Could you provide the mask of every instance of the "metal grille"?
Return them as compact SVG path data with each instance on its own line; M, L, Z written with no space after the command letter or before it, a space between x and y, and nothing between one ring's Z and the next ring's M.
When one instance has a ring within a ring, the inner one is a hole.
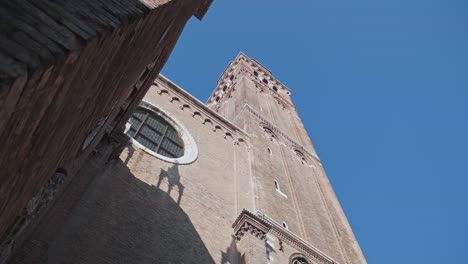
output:
M159 116L145 109L140 108L133 113L129 120L130 128L127 132L128 135L132 137L145 147L161 155L173 158L177 158L183 156L184 152L184 144L177 132L169 123Z

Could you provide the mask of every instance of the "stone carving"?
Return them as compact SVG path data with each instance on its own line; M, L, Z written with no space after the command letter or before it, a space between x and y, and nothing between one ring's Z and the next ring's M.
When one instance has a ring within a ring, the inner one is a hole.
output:
M249 233L262 240L264 240L267 234L270 234L276 236L280 242L281 251L284 244L287 244L301 252L293 255L290 260L291 264L294 259L298 261L303 261L309 259L313 260L313 263L320 264L339 264L337 262L302 239L290 231L284 228L278 223L258 210L255 214L244 209L235 221L233 225L235 236L238 241L247 233ZM310 262L297 262L295 264L307 264Z
M288 143L291 147L292 145L293 149L300 150L305 155L310 157L315 160L320 164L321 164L320 160L318 156L306 150L302 145L298 143L290 137L288 135L272 124L258 112L248 105L244 105L243 110L247 110L255 116L261 121L260 126L264 127L268 127L275 135L277 134L282 136ZM278 137L275 138L278 139Z
M235 235L236 239L239 240L243 237L245 233L249 233L258 238L262 240L264 240L266 236L266 233L260 229L253 225L247 222L245 222L242 228L237 231Z
M160 75L159 80L162 81L158 83L156 82L153 84L159 87L164 87L159 89L157 93L161 96L165 94L167 95L167 99L171 102L177 102L181 104L180 109L182 110L189 109L192 117L201 120L203 125L209 123L213 128L213 132L222 131L227 131L223 134L225 138L231 137L232 139L234 135L242 135L248 137L246 133L236 126L231 124L230 122L224 122L224 118L220 116L211 109L210 109L205 105L197 101L189 102L183 99L185 97L177 95L179 94L174 91L174 84L167 79ZM226 95L230 95L235 89L229 89L230 86L232 86L232 80L228 80L230 83L227 87ZM222 122L220 122L216 119L221 119ZM178 100L174 100L175 97ZM226 126L227 123L230 126ZM170 88L171 92L168 91ZM242 142L245 143L244 139ZM234 74L234 79L236 77Z
M304 258L306 257L299 256L301 257L296 257L292 260L291 264L309 264L309 262Z
M272 141L277 138L277 136L274 131L272 127L268 124L264 122L261 122L260 125L263 129L264 131L267 135L270 140L271 141Z
M275 93L279 91L283 92L289 95L290 91L288 88L275 78L274 78L269 70L265 68L256 61L249 58L242 53L240 53L234 61L230 63L228 67L220 78L219 77L218 85L213 94L216 94L227 82L232 81L230 76L232 76L232 72L237 71L238 73L245 72L252 76L254 81L262 86L266 87L270 90ZM284 102L288 105L294 108L294 106L288 102Z

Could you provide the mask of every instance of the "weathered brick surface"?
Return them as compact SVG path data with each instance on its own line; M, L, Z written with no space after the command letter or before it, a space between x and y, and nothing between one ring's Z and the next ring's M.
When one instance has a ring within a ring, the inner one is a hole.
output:
M94 155L75 177L58 202L43 219L31 236L16 253L11 263L34 263L38 260L44 263L231 263L240 258L233 242L231 225L238 213L236 187L237 176L248 178L248 170L238 170L241 166L247 168L248 148L246 143L235 143L241 138L247 140L246 135L232 125L223 124L222 120L203 109L192 98L173 90L164 82L159 82L149 90L145 99L154 103L168 112L190 131L196 142L199 150L199 155L196 161L188 165L175 165L161 160L132 145L124 149L120 159L104 165L93 160L102 160ZM83 183L88 179L94 179L86 188ZM200 112L202 116L191 117L195 111ZM214 132L214 125L220 125L222 129ZM167 89L169 93L157 94L162 89ZM190 105L190 108L179 109L184 104ZM170 102L173 97L178 97L179 101ZM210 123L203 124L204 119L211 119ZM226 132L230 133L233 137L226 137ZM169 188L171 182L173 187Z
M208 101L208 106L240 127L251 136L251 172L254 189L255 209L261 211L280 223L285 223L292 232L340 263L362 263L366 262L352 231L330 184L318 157L290 97L291 91L279 81L275 79L265 67L241 54L229 66L218 81L218 86ZM278 183L280 191L276 190L275 181ZM269 263L287 263L272 261Z
M275 93L259 85L248 68L237 69L231 80L230 74L223 74L218 89L223 90L223 82L231 81L232 86L215 95L220 97L218 103L208 102L209 108L163 77L156 79L143 99L167 114L180 125L184 126L194 139L198 148L198 158L190 164L181 165L167 162L129 143L116 161L103 164L105 151L90 157L56 204L43 219L22 247L17 250L12 263L18 264L43 263L288 263L294 253L303 253L316 264L345 263L367 263L335 196L312 145L305 132L290 99L283 99L289 106L284 108L275 98ZM263 229L246 228L245 234L235 233L232 225L244 208L252 212L259 210L270 218L276 229L271 228L263 237ZM276 190L274 181L279 182L280 190ZM283 222L287 224L289 232L282 227ZM281 127L295 127L283 131ZM110 147L102 141L103 148Z
M117 125L127 107L134 107L136 101L143 96L151 81L145 83L133 94L134 85L147 68L146 79L153 80L164 64L186 22L193 13L201 17L211 1L197 0L152 0L140 1L106 0L62 1L42 0L38 1L22 0L18 1L5 1L0 4L0 165L2 169L0 176L0 244L7 229L31 197L39 190L58 167L79 164L89 153L100 139L107 127ZM82 152L81 147L86 137L100 121L106 120L90 146Z

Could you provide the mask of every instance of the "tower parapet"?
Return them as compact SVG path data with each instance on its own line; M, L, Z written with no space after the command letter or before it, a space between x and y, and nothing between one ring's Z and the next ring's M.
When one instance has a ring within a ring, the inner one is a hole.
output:
M248 105L258 116L267 121L279 130L285 133L301 147L317 156L310 140L300 118L296 108L291 98L292 91L285 85L272 75L271 71L255 60L248 57L243 53L239 53L235 59L227 67L219 79L216 87L207 102L207 106L209 107L232 122L236 123L241 113L244 109L244 105Z
M207 102L207 105L215 109L219 107L219 103L230 96L238 80L242 75L247 74L255 83L257 88L258 88L263 92L271 94L280 102L294 108L294 106L290 98L291 90L272 75L271 71L257 61L246 56L244 53L240 52L234 60L227 67L221 76L219 77L217 86L212 93Z
M265 256L265 249L259 250L261 244L265 244L268 259L273 263L274 258L278 258L279 263L287 263L286 255L293 257L288 263L366 263L364 259L326 175L321 162L314 148L291 97L291 90L272 75L271 71L255 60L241 53L228 66L219 79L216 87L207 102L207 106L245 131L250 137L251 149L249 161L253 187L254 211L263 212L255 215L244 211L239 218L247 221L242 222L236 221L234 226L241 251L250 252L253 256L249 263L260 263ZM251 237L244 240L244 235ZM294 251L299 251L296 256Z

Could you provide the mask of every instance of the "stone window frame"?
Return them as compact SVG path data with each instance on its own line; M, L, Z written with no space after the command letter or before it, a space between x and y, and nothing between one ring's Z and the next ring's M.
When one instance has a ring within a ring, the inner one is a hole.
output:
M178 158L184 155L184 144L177 131L164 119L159 115L155 114L154 111L139 107L137 108L129 119L130 127L127 131L127 135L136 139L140 143L154 152L172 158Z
M161 154L155 152L141 144L137 140L130 136L129 137L133 145L141 149L151 155L163 161L180 165L190 164L196 161L198 157L198 150L197 145L193 137L185 126L179 121L169 112L165 110L160 106L154 104L147 101L143 100L138 107L149 111L158 116L168 123L171 127L175 129L184 144L184 153L181 157L175 158L168 157ZM127 124L126 133L129 128Z
M274 180L274 183L276 192L277 192L285 198L289 198L288 197L285 193L284 194L281 190L279 182L276 180Z
M291 255L289 259L289 264L296 264L298 263L310 264L314 263L310 261L304 254L300 253L295 253ZM298 262L299 259L301 259L304 261L302 262Z

